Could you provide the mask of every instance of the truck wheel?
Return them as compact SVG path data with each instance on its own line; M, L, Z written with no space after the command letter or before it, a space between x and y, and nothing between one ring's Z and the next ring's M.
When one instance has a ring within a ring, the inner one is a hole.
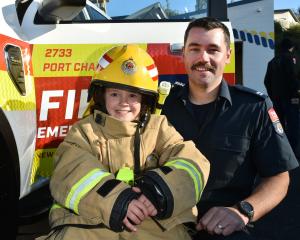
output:
M0 157L1 155L0 162L0 215L1 221L4 225L1 226L1 234L5 236L8 239L15 239L16 237L18 222L18 212L17 214L18 206L18 200L17 193L18 185L16 181L14 169L11 161L10 160L6 145L0 133Z

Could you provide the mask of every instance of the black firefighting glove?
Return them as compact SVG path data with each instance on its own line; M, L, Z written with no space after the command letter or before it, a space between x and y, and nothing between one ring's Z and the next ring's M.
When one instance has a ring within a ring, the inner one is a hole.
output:
M112 209L111 216L110 215L109 225L110 229L114 231L115 232L122 232L124 229L123 221L127 213L129 203L134 199L138 199L139 194L135 192L130 188L126 188L128 189L123 190L117 198Z
M160 175L154 171L147 171L142 175L138 178L137 178L134 185L141 189L142 194L144 194L155 207L158 213L155 217L157 219L164 219L168 218L172 215L174 206L174 201L173 196L168 186Z

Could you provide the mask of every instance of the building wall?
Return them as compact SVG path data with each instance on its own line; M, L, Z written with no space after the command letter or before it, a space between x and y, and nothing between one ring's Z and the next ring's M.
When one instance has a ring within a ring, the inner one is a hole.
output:
M293 17L290 13L289 11L285 11L287 12L279 13L275 13L274 15L274 19L279 22L280 22L280 23L282 27L287 29L288 28L296 24L297 24L297 23Z
M261 1L256 1L251 3L238 5L228 9L228 14L235 33L235 40L243 41L243 84L246 86L257 90L266 93L264 85L264 79L268 62L274 55L274 9L273 0L263 0Z

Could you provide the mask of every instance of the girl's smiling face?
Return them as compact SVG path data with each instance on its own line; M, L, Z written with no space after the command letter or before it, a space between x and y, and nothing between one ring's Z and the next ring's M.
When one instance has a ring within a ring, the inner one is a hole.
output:
M122 121L131 121L136 120L138 119L140 114L141 108L142 95L138 93L128 91L114 88L107 88L106 87L104 96L105 100L106 107L108 114Z

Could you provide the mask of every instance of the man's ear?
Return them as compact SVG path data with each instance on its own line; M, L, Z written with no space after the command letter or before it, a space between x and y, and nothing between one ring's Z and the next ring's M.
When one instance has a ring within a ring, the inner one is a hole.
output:
M232 50L230 47L228 50L227 48L226 55L226 59L225 63L228 64L231 62L231 56Z
M181 52L182 50L181 56L182 54L183 59L185 55L184 56L185 46L183 46Z

